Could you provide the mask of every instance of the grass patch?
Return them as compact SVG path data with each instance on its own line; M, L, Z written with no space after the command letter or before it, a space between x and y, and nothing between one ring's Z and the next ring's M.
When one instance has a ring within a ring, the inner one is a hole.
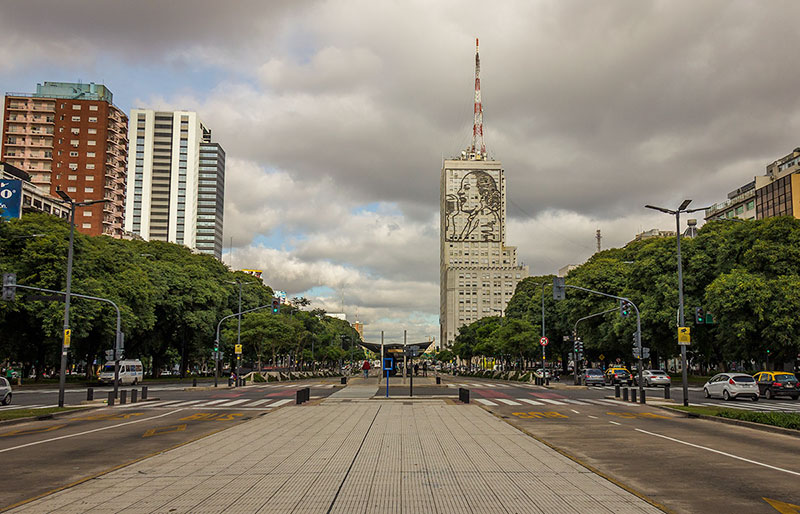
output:
M82 407L65 407L61 408L57 407L52 408L30 409L23 408L0 411L0 421L3 421L36 416L41 416L55 413L67 411L82 409Z
M749 411L720 407L676 406L672 408L691 413L746 421L796 430L800 430L800 413L788 412L763 412Z

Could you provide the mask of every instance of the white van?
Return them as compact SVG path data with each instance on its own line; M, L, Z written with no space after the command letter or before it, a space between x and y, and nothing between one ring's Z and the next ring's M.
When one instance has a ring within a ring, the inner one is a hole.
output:
M131 360L121 360L119 364L119 381L120 385L124 385L131 384L135 385L141 382L143 378L143 367L141 361L136 358ZM104 366L98 378L102 383L113 384L115 373L115 365L113 361L109 361Z

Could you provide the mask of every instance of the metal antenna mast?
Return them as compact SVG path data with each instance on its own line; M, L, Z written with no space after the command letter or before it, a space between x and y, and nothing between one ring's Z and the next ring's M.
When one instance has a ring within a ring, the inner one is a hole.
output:
M483 115L481 98L480 79L479 41L476 37L475 73L474 117L473 132L471 151L477 158L482 159L486 157L486 152L483 133Z

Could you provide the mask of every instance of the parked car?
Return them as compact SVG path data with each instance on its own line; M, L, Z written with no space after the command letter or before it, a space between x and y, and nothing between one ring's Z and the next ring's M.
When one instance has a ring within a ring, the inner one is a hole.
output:
M800 397L800 383L794 374L787 372L760 372L753 376L759 389L759 394L763 396L767 399L771 399L776 396L781 395L785 395L791 397L791 399L796 400Z
M642 370L642 381L645 386L652 387L662 386L666 387L671 384L671 378L664 370ZM634 384L638 385L638 375L634 374Z
M589 368L582 371L580 377L583 385L599 385L601 386L605 384L605 381L603 373L601 369L593 368Z
M619 366L612 366L607 369L605 373L605 382L610 385L626 383L628 385L632 385L633 380L630 372L625 367Z
M12 389L9 381L5 378L0 378L0 404L5 405L10 405L12 398Z
M135 385L141 382L143 378L143 368L140 359L119 360L119 384L124 385L131 384ZM114 362L107 362L102 369L98 379L103 383L108 384L113 384L115 376L115 366Z
M720 396L725 400L732 400L740 397L749 398L753 401L758 401L759 397L759 390L755 379L751 376L746 374L729 372L731 373L721 373L714 376L705 383L703 390L706 398L711 398L715 396Z
M537 378L543 378L543 373L542 368L538 368L538 369L534 371L534 376ZM551 378L551 373L548 369L544 373L544 377L547 378Z

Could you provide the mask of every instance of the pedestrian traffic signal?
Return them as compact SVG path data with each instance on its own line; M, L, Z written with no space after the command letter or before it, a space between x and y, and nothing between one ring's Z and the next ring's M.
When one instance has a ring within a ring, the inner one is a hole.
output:
M695 308L696 318L696 324L704 324L705 322L705 318L704 311L702 307L697 307Z
M565 292L566 286L565 281L565 277L553 277L553 294L554 300L565 300Z
M708 312L706 312L705 319L705 324L713 324L715 323L714 318L712 313Z
M272 310L273 314L278 314L280 310L280 300L277 298L273 298L272 301Z
M2 301L12 301L15 299L16 289L16 273L3 273L3 280Z
M628 301L624 300L620 300L620 315L623 317L628 317L631 312L631 305Z

